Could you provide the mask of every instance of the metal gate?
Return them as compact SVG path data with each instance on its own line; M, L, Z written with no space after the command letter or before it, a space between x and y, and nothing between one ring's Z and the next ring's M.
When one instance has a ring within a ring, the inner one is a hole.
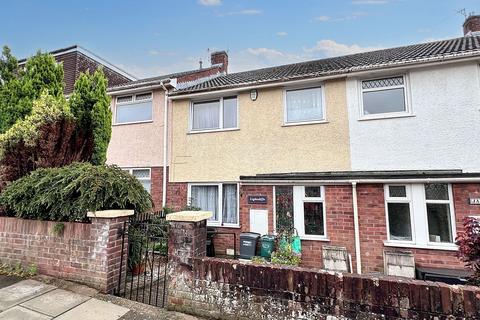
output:
M119 277L116 291L116 295L139 302L164 308L166 300L166 287L168 255L168 224L166 221L164 212L160 211L155 213L150 213L138 215L130 219L129 223L125 224L122 242L122 253L120 265L120 271L126 266L126 274L121 272ZM123 259L126 253L127 258Z

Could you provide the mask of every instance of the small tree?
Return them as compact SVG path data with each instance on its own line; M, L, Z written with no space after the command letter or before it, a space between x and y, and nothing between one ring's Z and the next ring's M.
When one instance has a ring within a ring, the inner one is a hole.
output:
M74 92L71 97L70 102L71 109L73 114L77 120L79 132L82 136L92 136L93 140L93 148L91 160L92 164L104 164L106 160L106 154L108 145L110 141L111 135L112 114L110 108L110 97L106 94L107 84L107 80L104 75L103 71L99 69L92 74L88 73L82 73L76 82Z
M473 271L473 275L470 277L469 282L475 285L480 285L480 220L475 218L465 218L464 225L465 231L459 234L456 239L456 243L459 247L458 255L461 260L466 263L466 266Z
M11 127L19 120L23 119L30 114L33 107L33 101L39 98L42 92L46 91L50 94L56 97L63 95L63 66L57 63L52 55L46 54L39 52L34 56L28 59L24 68L19 68L17 59L12 56L9 48L5 46L0 59L0 133L6 132Z

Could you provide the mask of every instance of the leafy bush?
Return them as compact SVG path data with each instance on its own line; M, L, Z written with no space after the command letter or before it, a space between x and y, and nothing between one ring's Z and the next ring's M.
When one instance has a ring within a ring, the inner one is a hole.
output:
M101 68L91 75L89 72L81 74L75 84L74 91L69 102L73 114L77 120L80 133L84 136L92 136L93 140L93 147L91 159L88 160L95 164L105 164L107 149L111 136L111 131L112 115L110 107L110 97L106 94L107 86L107 81Z
M464 226L465 230L457 236L456 243L459 247L458 255L461 260L466 263L466 266L473 271L473 275L469 279L469 284L480 285L480 221L475 218L466 218L464 222Z
M271 259L271 263L274 264L292 266L296 266L300 265L301 261L301 260L300 256L294 253L290 246L289 247L279 248L276 252L272 252Z
M33 106L33 102L45 91L56 97L63 96L63 80L64 74L62 65L57 63L52 55L39 53L28 59L24 68L19 66L16 58L11 53L9 47L4 47L0 61L0 133L5 132L18 121L23 119L30 114Z
M24 120L19 121L3 134L0 134L0 190L9 182L15 180L40 167L56 167L76 161L82 161L84 157L81 153L75 153L79 150L71 147L72 141L72 135L75 129L75 124L74 119L66 102L63 97L55 97L44 93L39 99L35 101L31 114L27 116Z
M59 168L38 169L8 185L0 195L0 206L4 207L7 215L28 219L63 221L85 221L87 211L92 211L114 209L133 209L137 213L146 211L152 208L152 201L149 194L135 177L115 166L102 165L94 166L88 163L77 163Z

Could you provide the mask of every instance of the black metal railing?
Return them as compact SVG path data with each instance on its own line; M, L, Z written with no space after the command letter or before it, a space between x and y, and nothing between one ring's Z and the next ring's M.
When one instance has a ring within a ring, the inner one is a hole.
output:
M168 225L165 219L165 215L161 210L156 213L152 213L137 215L127 223L125 225L125 230L122 241L122 253L120 270L126 270L125 272L121 272L118 281L116 295L132 300L148 304L159 307L164 307L166 299L167 264L168 262ZM127 258L123 259L126 253Z

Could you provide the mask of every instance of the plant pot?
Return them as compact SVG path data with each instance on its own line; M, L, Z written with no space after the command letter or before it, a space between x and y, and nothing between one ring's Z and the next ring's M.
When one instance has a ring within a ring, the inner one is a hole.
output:
M133 276L137 276L145 272L145 263L140 263L142 264L137 264L132 267L132 274Z

